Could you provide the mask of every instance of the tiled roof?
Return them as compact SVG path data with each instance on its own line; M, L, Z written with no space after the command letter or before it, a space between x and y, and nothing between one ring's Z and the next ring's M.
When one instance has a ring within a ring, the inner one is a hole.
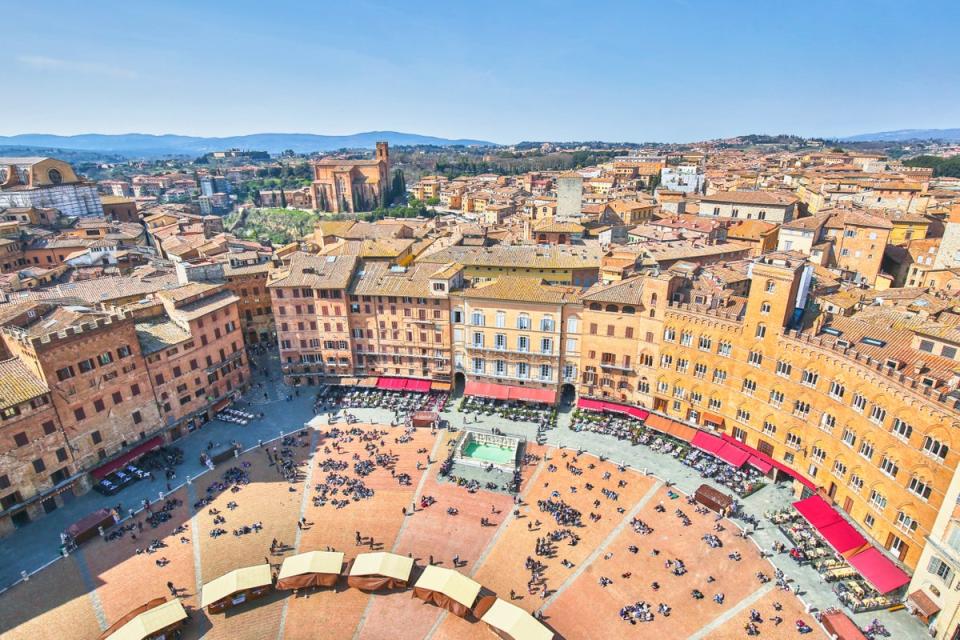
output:
M320 256L299 252L290 254L290 263L286 268L272 271L269 287L306 287L326 289L345 289L349 284L359 260L355 255L337 256Z
M165 322L141 323L136 324L137 336L145 356L165 349L190 339L191 334L172 321Z
M523 278L515 276L505 276L488 283L478 285L463 291L463 297L467 298L517 301L537 303L558 304L576 301L577 288L550 285L531 278Z
M764 191L729 191L701 197L702 202L756 205L783 206L788 206L797 202L797 198L793 195L781 193Z
M642 305L643 277L636 277L608 284L595 284L581 295L581 300L586 302L591 301L625 304Z
M0 362L0 409L4 409L24 402L49 392L47 387L18 357Z
M420 297L430 297L432 293L429 280L436 272L435 265L427 263L415 264L405 268L392 268L385 262L367 262L358 270L355 278L349 290L350 294L359 295L378 295Z

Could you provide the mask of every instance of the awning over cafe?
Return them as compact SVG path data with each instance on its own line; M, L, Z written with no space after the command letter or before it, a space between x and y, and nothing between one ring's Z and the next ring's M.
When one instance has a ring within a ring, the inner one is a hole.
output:
M735 468L740 468L749 460L750 454L735 445L728 442L722 444L715 454L715 455Z
M99 480L143 455L159 447L163 444L163 438L160 436L156 436L131 449L125 453L97 468L91 472L94 477Z
M556 400L556 392L548 389L513 386L508 386L508 399L520 401L541 403L546 404L553 404Z
M855 555L848 559L849 564L853 566L879 593L885 594L895 590L910 582L910 577L879 551L875 548L872 547Z
M600 400L588 398L580 398L578 401L578 407L584 409L597 412L603 412L603 411L625 415L628 415L642 421L646 419L650 415L649 411L641 408L619 403L604 400Z
M860 552L867 544L866 539L829 504L819 496L814 496L792 504L797 510L836 552L846 556Z
M705 452L712 454L716 454L717 452L724 444L720 438L704 432L698 431L694 436L691 444L695 447Z
M234 570L204 585L202 589L201 600L204 608L234 594L252 589L272 585L272 572L269 564L262 564Z
M717 426L724 426L724 418L716 414L705 412L702 415L702 422L705 424L709 424Z
M468 381L465 386L464 395L474 396L500 400L506 400L509 396L509 390L506 386L483 382L472 381Z

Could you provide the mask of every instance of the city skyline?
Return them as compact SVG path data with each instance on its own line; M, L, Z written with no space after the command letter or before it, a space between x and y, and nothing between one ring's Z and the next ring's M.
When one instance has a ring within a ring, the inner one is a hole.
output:
M373 130L390 130L453 138L475 138L505 144L526 140L693 141L756 133L833 137L908 128L955 127L960 85L943 81L956 69L958 54L945 46L956 8L943 3L905 16L892 2L839 5L819 3L787 8L748 3L706 8L681 1L640 7L601 3L592 7L594 19L585 19L575 7L530 3L499 12L424 5L407 14L378 2L316 8L274 3L265 19L258 5L237 2L229 8L171 3L157 9L106 3L83 9L53 3L61 19L49 22L49 10L19 4L7 12L12 25L6 74L22 90L8 97L6 108L17 117L6 119L0 135L40 132L67 135L86 133L139 133L220 136L275 131L337 135ZM894 40L893 33L925 35Z

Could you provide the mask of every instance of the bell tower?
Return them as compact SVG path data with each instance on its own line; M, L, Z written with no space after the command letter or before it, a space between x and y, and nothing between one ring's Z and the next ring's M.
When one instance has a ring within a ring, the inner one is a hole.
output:
M379 161L388 162L389 158L388 143L385 141L380 141L376 143L376 154L375 158Z

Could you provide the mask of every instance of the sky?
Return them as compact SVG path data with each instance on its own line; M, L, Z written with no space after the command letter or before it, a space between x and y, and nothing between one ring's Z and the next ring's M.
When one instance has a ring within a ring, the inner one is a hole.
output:
M7 3L0 49L0 136L27 133L168 133L217 136L265 132L344 134L381 129L512 144L523 140L692 141L754 133L785 133L831 137L897 129L960 127L960 48L955 45L960 3L935 0L912 3L890 0L807 0L803 2L715 0L603 1L422 2L245 0L136 2L131 1Z

